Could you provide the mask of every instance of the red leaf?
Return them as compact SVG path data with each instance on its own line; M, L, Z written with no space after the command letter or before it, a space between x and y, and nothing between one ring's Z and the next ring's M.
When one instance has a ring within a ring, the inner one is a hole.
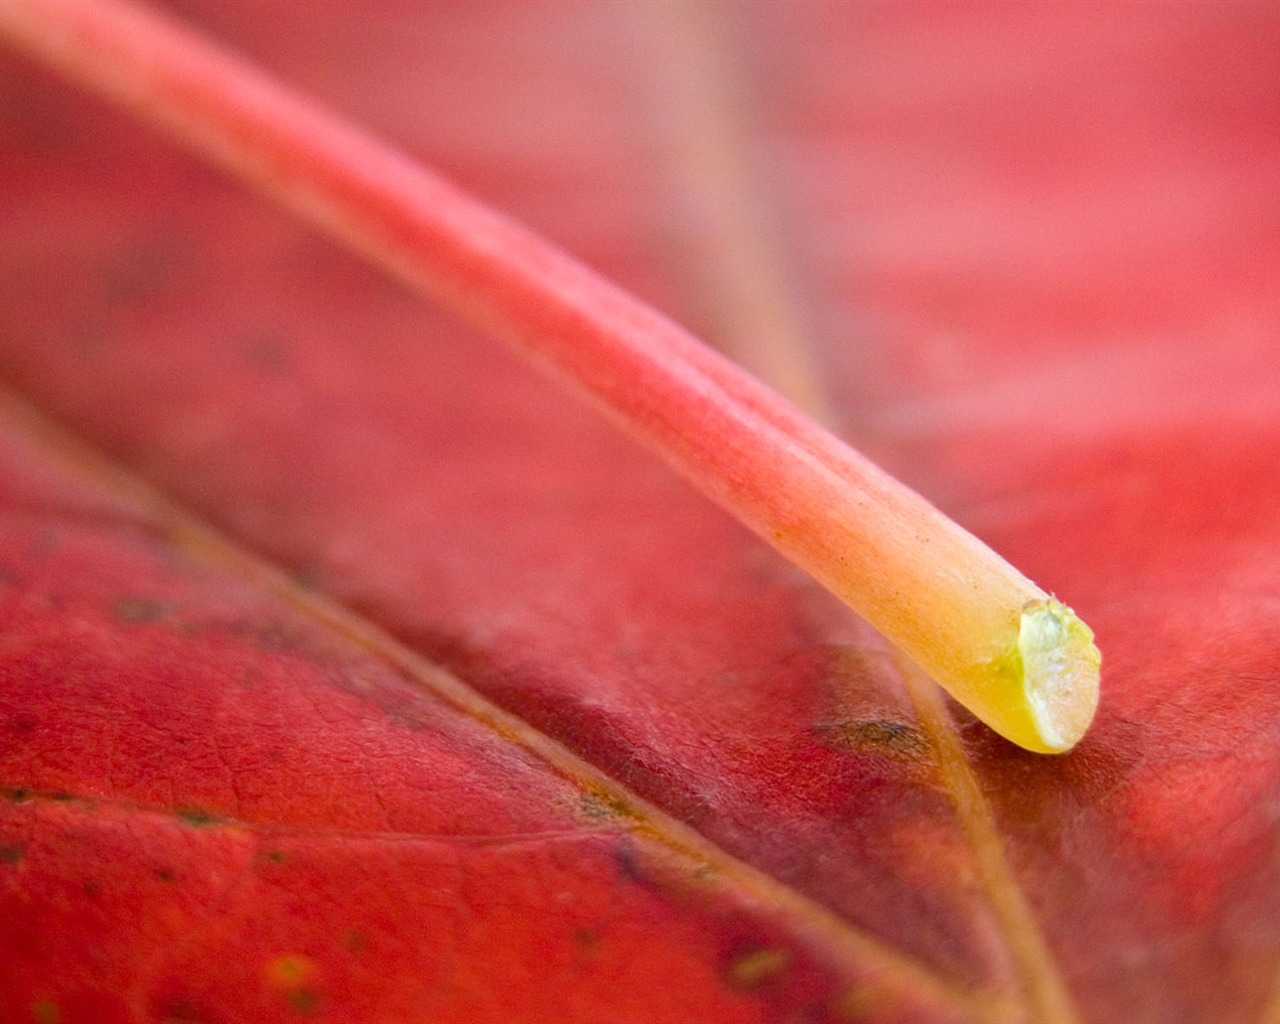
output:
M767 222L842 430L1083 613L1107 657L1098 723L1075 753L1051 760L1017 751L899 675L877 639L658 465L500 352L166 145L15 62L1 68L0 366L11 386L127 470L87 469L78 451L11 411L2 440L0 782L13 797L2 810L0 993L15 1020L419 1019L424 1020L1270 1020L1280 963L1276 682L1280 682L1280 455L1279 21L1271 7L735 7L722 43L627 5L284 5L193 7L210 29L532 223L634 290L717 337L738 282L706 254L733 241L689 162L679 97L702 96L689 67L739 75L744 162L757 177L726 205ZM224 543L131 481L147 479L230 537Z

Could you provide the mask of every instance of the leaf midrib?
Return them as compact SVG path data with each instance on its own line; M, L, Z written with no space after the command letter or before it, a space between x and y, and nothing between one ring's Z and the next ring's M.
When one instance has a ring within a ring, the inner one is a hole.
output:
M605 797L618 811L618 825L698 864L754 904L778 910L777 918L790 931L820 938L823 950L852 975L863 975L870 960L893 989L932 999L939 1007L983 1024L1004 1024L1019 1017L1008 1008L1008 994L999 989L974 989L944 977L934 968L883 944L808 896L735 856L553 739L482 695L453 673L417 653L371 621L330 598L302 587L287 571L242 545L175 501L132 470L111 459L49 419L5 382L0 384L0 417L71 477L137 507L171 546L211 569L232 575L285 603L296 612L383 662L406 680L482 726L499 741L519 747L556 776L585 792Z

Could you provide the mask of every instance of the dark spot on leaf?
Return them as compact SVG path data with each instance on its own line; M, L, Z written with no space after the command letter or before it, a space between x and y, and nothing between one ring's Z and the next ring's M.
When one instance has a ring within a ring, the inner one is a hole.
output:
M38 723L38 719L34 715L26 714L18 715L14 720L14 732L19 735L28 735L34 731Z
M26 848L23 846L14 845L12 846L0 846L0 864L7 865L15 865L22 861L25 856Z
M284 852L277 850L268 851L267 857L268 861L273 864L281 864L285 862L286 856Z
M168 616L172 610L171 606L163 602L141 597L127 597L116 600L112 606L113 613L118 620L132 625L149 624L160 620Z
M162 292L173 279L179 268L182 247L178 240L169 238L147 238L116 252L103 268L103 290L108 301L121 304L134 303Z
M932 746L921 730L914 726L890 720L871 720L867 721L843 721L831 723L820 723L814 727L820 733L830 736L841 747L865 754L887 756L913 762L932 757Z
M367 937L364 933L357 931L350 931L344 937L343 946L349 952L356 953L364 951L368 945L368 941Z
M83 890L87 897L96 899L102 893L102 884L99 880L90 879L84 883Z
M291 575L295 583L301 588L308 591L319 592L326 589L326 581L329 575L324 566L318 563L310 563L301 565L295 569Z
M591 953L597 951L601 943L601 936L595 930L586 928L577 928L573 934L573 939L576 946L584 952Z
M787 950L774 947L756 947L740 952L730 960L727 971L727 979L733 987L750 991L759 991L777 984L783 979L791 965L791 955Z
M157 880L163 883L168 884L173 883L175 879L175 872L171 869L166 867L162 867L155 870L154 874Z
M629 836L624 836L614 845L613 852L614 859L620 873L624 879L637 883L646 883L647 879L639 859L639 855L634 842Z
M64 803L69 803L74 801L75 799L74 795L63 791L52 793L50 799L55 802Z
M196 808L183 808L176 811L177 818L194 827L211 827L221 823L221 818L209 812Z
M212 1024L214 1017L196 1005L186 1001L180 1000L168 1002L162 1005L159 1012L159 1017L161 1024Z
M240 344L240 349L250 364L265 376L274 377L284 376L289 372L291 363L289 346L279 336L264 333L247 337Z
M59 1024L61 1016L58 1006L50 1000L37 1000L31 1004L31 1017L35 1024Z
M626 800L607 791L594 790L585 792L581 795L579 803L580 809L587 818L594 821L606 821L620 818L631 819L635 818L635 813Z
M287 992L286 999L290 1007L295 1011L301 1014L310 1015L319 1012L320 1006L320 999L317 993L310 989L301 988Z
M5 791L5 796L14 803L22 803L28 801L31 797L29 791L22 789L14 789Z
M298 953L287 953L270 960L266 966L266 974L269 981L287 990L294 991L301 989L316 975L316 965L309 957Z

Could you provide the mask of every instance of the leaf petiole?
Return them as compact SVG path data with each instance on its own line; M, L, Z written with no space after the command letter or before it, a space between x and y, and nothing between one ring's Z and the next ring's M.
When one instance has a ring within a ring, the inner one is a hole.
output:
M1100 659L1092 634L1078 618L974 537L772 391L675 324L508 218L186 27L125 0L72 3L0 0L0 34L24 51L152 121L193 151L259 188L566 383L875 625L966 707L1003 736L1033 751L1065 752L1084 735L1097 705Z

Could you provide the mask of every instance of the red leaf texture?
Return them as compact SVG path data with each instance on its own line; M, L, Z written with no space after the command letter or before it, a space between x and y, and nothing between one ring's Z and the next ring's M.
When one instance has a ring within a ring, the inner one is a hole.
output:
M1280 70L1280 20L1273 5L1026 5L299 3L180 4L178 13L517 216L775 381L1082 613L1104 650L1103 701L1093 730L1073 753L1049 759L1012 748L904 670L877 636L643 452L504 352L133 122L6 55L0 72L0 439L0 1021L677 1021L1266 1022L1280 1013Z

